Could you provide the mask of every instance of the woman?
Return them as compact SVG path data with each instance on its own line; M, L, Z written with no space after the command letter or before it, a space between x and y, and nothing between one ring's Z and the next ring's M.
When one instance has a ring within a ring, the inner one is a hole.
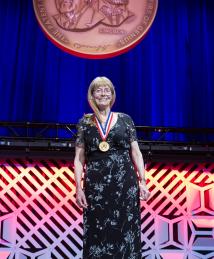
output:
M112 106L115 100L115 90L113 85L109 79L105 77L96 77L89 86L88 95L88 101L95 114L85 115L80 121L78 128L78 134L76 142L75 169L76 191L76 200L78 205L84 209L84 215L83 258L115 259L141 259L141 254L140 205L139 198L146 200L149 196L149 192L146 186L143 158L138 145L135 128L132 120L127 114L111 112ZM84 190L81 186L81 179L86 164L86 171L84 181Z

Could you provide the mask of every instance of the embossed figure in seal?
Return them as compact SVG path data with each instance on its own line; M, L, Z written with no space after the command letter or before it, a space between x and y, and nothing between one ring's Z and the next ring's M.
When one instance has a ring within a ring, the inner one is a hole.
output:
M105 16L99 12L99 0L57 0L55 1L56 5L56 9L58 10L58 14L57 14L53 16L57 24L63 29L71 31L84 31L90 29L95 26L103 20L105 19Z
M103 4L100 10L105 16L106 18L103 22L103 24L114 26L118 26L120 25L126 20L130 17L135 15L128 9L129 0L103 0Z

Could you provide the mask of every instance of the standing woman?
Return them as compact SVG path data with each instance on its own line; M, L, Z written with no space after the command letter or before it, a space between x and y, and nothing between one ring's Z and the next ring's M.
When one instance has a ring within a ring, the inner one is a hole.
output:
M83 220L84 225L83 248L83 259L141 259L141 232L140 209L140 199L147 200L149 196L149 192L146 186L143 158L138 145L135 128L132 119L127 114L112 112L111 109L116 97L114 87L111 81L105 77L97 77L91 83L88 90L88 102L95 113L84 115L80 121L78 127L78 133L76 142L75 167L76 195L77 204L84 209ZM81 185L81 179L86 164L86 170L84 178L84 189Z

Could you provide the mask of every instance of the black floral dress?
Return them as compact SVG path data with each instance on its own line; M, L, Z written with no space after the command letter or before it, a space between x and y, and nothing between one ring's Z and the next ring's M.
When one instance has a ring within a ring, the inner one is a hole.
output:
M130 157L130 143L137 140L135 128L132 119L127 115L119 112L117 121L108 134L107 141L110 145L109 151L105 152L99 151L98 145L102 141L95 124L91 123L90 115L84 116L80 121L78 128L78 134L76 144L85 147L86 167L84 186L85 193L88 204L88 208L84 210L83 221L84 225L83 248L83 259L141 259L141 253L140 209L139 192L137 177L133 164Z

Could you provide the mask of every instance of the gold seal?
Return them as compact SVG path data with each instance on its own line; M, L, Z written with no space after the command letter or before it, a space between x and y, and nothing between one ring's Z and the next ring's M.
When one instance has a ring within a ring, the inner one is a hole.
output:
M155 18L158 4L158 0L72 0L33 0L35 14L42 29L50 40L58 47L71 54L86 58L93 58L97 59L111 57L124 53L140 42L146 34L151 26Z
M106 141L102 141L101 143L100 141L99 148L102 152L104 152L108 151L110 147L108 143Z

